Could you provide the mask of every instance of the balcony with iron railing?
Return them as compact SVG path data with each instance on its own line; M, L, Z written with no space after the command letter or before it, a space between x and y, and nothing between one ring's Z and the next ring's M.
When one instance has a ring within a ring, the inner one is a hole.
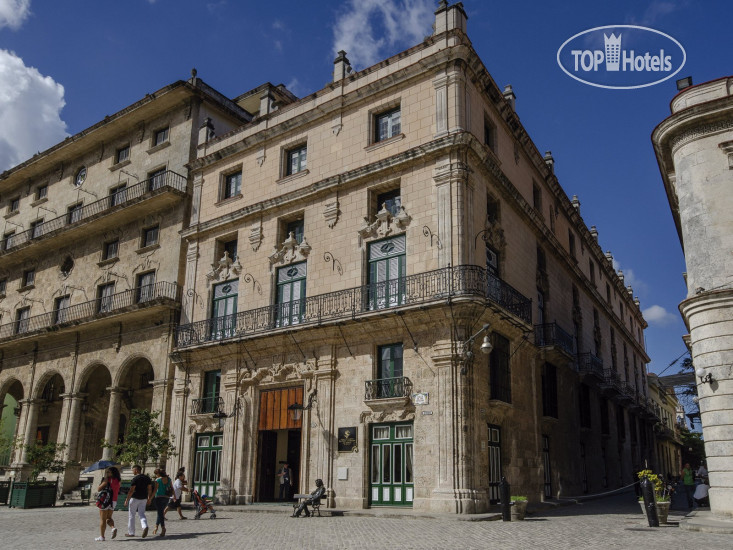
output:
M172 171L166 171L139 183L121 190L108 196L62 215L34 226L27 230L7 236L0 241L0 256L8 254L32 244L48 239L99 218L141 202L167 193L171 193L181 196L185 195L187 190L187 181L185 177Z
M395 398L408 397L411 395L412 387L412 383L408 377L395 377L382 379L368 380L365 383L365 400L370 401L368 400Z
M287 328L314 326L341 320L354 319L393 309L398 310L418 305L441 304L461 297L484 300L487 305L493 305L510 314L515 323L526 326L531 324L531 301L505 282L487 273L487 269L477 266L459 266L445 268L391 280L309 297L299 300L249 310L230 315L178 326L175 335L175 347L188 348L208 343L239 339Z
M535 344L538 348L542 348L550 350L556 349L564 353L568 359L573 358L575 353L574 339L573 336L560 327L556 322L535 325Z
M604 371L604 378L601 384L601 388L608 396L619 397L622 393L624 384L621 380L616 371L612 368L606 368Z
M181 289L176 283L164 282L159 282L149 285L141 286L125 291L38 315L25 318L19 318L12 322L0 326L0 342L32 336L39 333L59 330L73 326L144 307L150 307L158 304L179 307L181 296Z
M582 374L595 376L598 380L604 380L604 375L603 360L590 352L585 352L578 355L578 371Z
M224 409L224 401L222 397L208 397L204 398L192 399L191 415L199 415L208 414L223 413Z

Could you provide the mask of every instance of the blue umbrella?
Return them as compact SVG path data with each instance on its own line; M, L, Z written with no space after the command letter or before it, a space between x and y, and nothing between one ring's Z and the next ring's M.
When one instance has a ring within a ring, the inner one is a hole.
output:
M84 470L82 474L88 473L99 470L103 470L111 466L114 466L118 464L117 462L108 460L101 460L94 463Z

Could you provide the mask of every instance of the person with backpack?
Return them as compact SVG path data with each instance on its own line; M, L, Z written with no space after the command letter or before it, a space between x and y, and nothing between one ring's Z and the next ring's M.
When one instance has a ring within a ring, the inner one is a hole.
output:
M165 510L170 499L174 495L172 482L164 469L158 469L158 476L154 482L155 505L157 510L157 516L155 534L160 529L159 536L165 536L166 532L165 521Z
M100 536L95 538L95 541L105 541L105 532L107 526L111 527L111 538L114 539L117 534L117 529L112 518L113 512L116 506L120 487L121 477L118 469L114 467L110 467L105 470L104 476L102 481L98 487L99 494L97 500L100 516Z

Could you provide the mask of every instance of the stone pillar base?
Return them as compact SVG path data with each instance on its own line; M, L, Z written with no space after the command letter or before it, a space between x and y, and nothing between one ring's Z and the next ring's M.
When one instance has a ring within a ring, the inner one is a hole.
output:
M79 463L73 463L68 465L64 472L59 475L59 496L68 493L77 487L80 479L80 473L83 469ZM100 470L100 477L102 473Z
M488 498L485 491L462 489L458 489L453 491L434 491L430 497L424 498L415 498L412 509L429 512L455 514L470 514L483 513L487 511L489 507Z

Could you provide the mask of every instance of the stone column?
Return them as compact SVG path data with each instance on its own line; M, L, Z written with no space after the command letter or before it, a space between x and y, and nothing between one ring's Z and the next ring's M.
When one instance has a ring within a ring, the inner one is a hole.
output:
M120 410L122 401L122 396L123 388L108 388L110 394L110 398L107 421L105 432L105 440L112 444L117 442L118 437ZM107 447L103 449L102 456L102 460L113 460L113 452L112 448Z
M65 405L68 406L70 411L68 423L66 427L66 431L65 442L67 446L65 456L65 461L78 461L77 453L81 421L82 406L86 395L78 394L65 394L61 396L65 398Z
M25 425L25 429L23 438L24 446L21 452L21 458L20 462L23 464L27 464L27 448L34 443L36 435L39 401L28 399L30 400L23 401L23 407L26 411Z
M682 302L680 309L690 328L693 363L696 369L702 369L705 376L710 375L712 380L709 384L696 376L702 427L710 482L710 500L712 513L733 520L733 424L731 420L733 416L733 315L733 289L705 291Z

